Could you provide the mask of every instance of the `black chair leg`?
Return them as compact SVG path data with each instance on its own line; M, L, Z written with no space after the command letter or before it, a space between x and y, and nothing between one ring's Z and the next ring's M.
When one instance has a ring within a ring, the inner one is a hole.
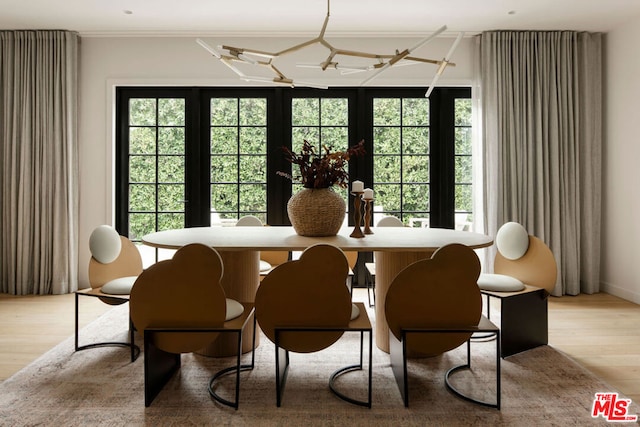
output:
M500 336L499 329L495 331L496 351L496 402L489 402L477 399L467 395L459 391L451 384L450 379L454 373L465 370L471 370L471 344L472 340L467 340L467 360L466 364L456 366L448 370L445 375L445 384L447 389L457 396L467 401L480 405L493 408L500 410L501 404L501 391L500 344Z
M393 373L404 403L404 407L408 407L409 403L408 388L407 369L406 346L406 335L404 335L402 340L398 340L390 330L389 333L390 360Z
M363 363L364 359L363 355L364 349L364 337L365 331L360 331L360 353L359 364L347 366L336 371L331 375L329 382L330 391L343 400L356 405L371 408L372 404L372 331L368 330L369 338L368 385L367 400L361 400L350 397L338 390L335 385L336 379L342 375L353 371L362 370L364 367Z
M181 365L181 355L172 353L166 352L156 347L153 341L153 334L149 331L145 331L144 344L145 351L144 362L145 398L145 406L149 407L155 398Z
M368 304L370 308L375 306L375 276L371 275L367 270L366 275L366 286L367 290Z
M75 293L75 351L78 351L79 347L79 297L78 293Z
M92 348L105 347L125 347L130 349L131 358L131 362L135 361L139 355L141 349L135 343L135 338L134 333L135 329L130 318L129 321L129 328L130 342L100 342L83 345L79 345L79 299L80 293L76 292L75 295L75 333L74 331L75 352ZM127 302L124 299L122 303ZM93 295L85 295L88 296L95 296Z
M284 389L288 373L289 363L289 353L287 350L283 349L276 345L276 385L277 407L281 406Z
M376 285L375 276L373 276L371 282L372 293L373 299L373 304L375 307L376 301Z
M209 394L218 402L231 407L237 410L239 406L240 378L241 372L254 369L255 363L256 324L254 312L254 325L252 338L251 363L243 365L241 364L242 350L242 331L238 331L236 360L236 364L233 366L225 368L217 372L210 380L208 388ZM215 392L215 384L218 379L235 371L236 376L235 387L235 400L231 401L222 397Z
M251 365L241 365L242 347L242 331L238 332L237 345L236 364L233 366L225 368L217 372L210 380L208 388L209 394L217 401L225 405L232 407L237 410L239 405L240 375L241 371L253 369L253 358ZM233 401L223 398L215 392L215 383L219 378L235 371L236 376L235 383L235 396Z
M135 345L135 327L131 318L129 320L130 344L131 342L131 362L134 362L137 358L139 354L139 347Z

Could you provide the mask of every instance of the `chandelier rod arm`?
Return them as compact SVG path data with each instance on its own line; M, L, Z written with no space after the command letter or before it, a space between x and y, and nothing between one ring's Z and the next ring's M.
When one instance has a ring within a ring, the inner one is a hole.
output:
M228 52L228 54L220 53L200 39L195 41L245 81L258 81L295 86L294 80L285 76L273 63L277 57L303 49L312 45L319 44L329 50L328 57L317 66L324 71L328 68L340 69L344 75L364 71L374 71L371 75L361 83L361 86L366 85L381 73L395 65L411 65L411 63L427 63L439 66L426 95L428 97L439 77L447 66L456 66L449 59L462 37L464 33L460 33L443 60L439 60L410 56L414 51L420 48L447 29L447 25L443 26L427 37L421 40L411 48L400 51L396 50L395 54L382 54L335 48L325 38L330 16L330 0L327 0L327 12L322 27L318 36L278 52L270 52L248 48L242 48L225 45L217 47ZM264 77L252 76L247 76L233 64L237 62L262 66L267 68L277 76L273 79ZM345 56L376 60L377 63L366 66L339 66L338 62L334 62L337 56ZM326 88L325 85L315 84L304 82L298 82L297 85ZM269 59L266 61L256 60L251 56L256 56Z
M327 13L325 18L318 38L321 39L323 39L329 21L330 15L330 0L327 0Z
M317 37L315 38L301 43L278 52L274 54L274 57L280 56L297 51L311 45L322 42L322 38L321 37Z
M221 48L230 52L237 52L243 54L245 53L269 58L274 58L279 54L270 52L264 51L248 48L243 48L226 45L222 45Z
M307 41L283 50L277 53L276 56L279 56L296 51L306 47L317 43L321 43L330 49L334 49L324 40L324 35L329 22L330 14L330 0L327 0L327 13L323 23L323 25L319 34L316 38Z
M409 61L421 62L422 63L427 63L437 65L439 65L444 61L440 60L435 60L431 59L408 56L404 58L404 60ZM456 64L452 62L448 62L446 66L452 66L452 67L456 66Z
M464 32L460 32L449 50L446 55L441 62L434 76L432 81L427 90L424 97L428 98L434 89L439 78L444 71L447 66L451 64L449 60L452 54L453 54L464 35Z
M447 26L445 24L435 32L418 42L415 46L410 49L406 49L402 52L399 53L382 66L378 68L375 72L361 83L361 87L362 86L367 84L377 77L381 73L389 68L394 64L400 60L406 57L415 50L423 46L433 39L442 32L446 30Z

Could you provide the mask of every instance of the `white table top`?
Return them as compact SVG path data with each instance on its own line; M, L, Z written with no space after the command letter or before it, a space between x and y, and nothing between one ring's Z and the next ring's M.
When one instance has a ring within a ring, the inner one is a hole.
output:
M338 235L329 237L305 237L297 235L292 226L266 226L264 227L199 227L162 231L143 236L142 242L147 245L160 248L175 249L190 243L201 243L221 251L264 250L286 250L301 251L312 245L320 243L329 243L344 250L367 251L432 251L447 244L458 243L475 248L480 248L492 245L493 241L491 237L482 234L456 230L431 228L387 227L372 228L373 234L360 238L349 237L353 228L342 228Z

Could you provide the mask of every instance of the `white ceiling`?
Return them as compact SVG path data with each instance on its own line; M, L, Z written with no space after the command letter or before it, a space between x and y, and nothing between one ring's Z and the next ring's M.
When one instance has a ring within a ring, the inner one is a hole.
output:
M75 30L86 36L136 35L305 35L318 33L327 11L327 0L47 0L0 0L0 29L58 29ZM332 0L330 20L326 35L410 35L427 34L446 24L450 32L466 31L474 34L483 30L508 29L608 31L630 19L640 16L640 0Z

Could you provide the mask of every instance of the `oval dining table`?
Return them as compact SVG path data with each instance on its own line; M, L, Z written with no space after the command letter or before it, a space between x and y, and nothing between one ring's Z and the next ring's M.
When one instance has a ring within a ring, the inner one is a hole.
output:
M350 237L351 228L342 228L337 235L328 237L307 237L298 235L291 226L266 226L262 227L196 227L161 231L146 235L142 239L143 244L158 248L177 249L190 243L200 243L214 248L219 252L224 264L224 273L222 284L227 297L244 302L254 302L256 291L260 281L259 258L260 251L302 251L313 244L324 243L334 245L346 251L374 252L376 261L375 312L375 339L377 348L389 353L389 341L384 302L388 288L397 274L410 264L421 259L430 258L433 252L442 246L453 243L463 244L475 249L491 246L493 242L492 238L484 234L440 228L372 227L373 233L361 238ZM211 356L228 356L236 352L234 343L225 341L222 336L201 353ZM251 351L252 328L247 328L243 337L243 352Z

